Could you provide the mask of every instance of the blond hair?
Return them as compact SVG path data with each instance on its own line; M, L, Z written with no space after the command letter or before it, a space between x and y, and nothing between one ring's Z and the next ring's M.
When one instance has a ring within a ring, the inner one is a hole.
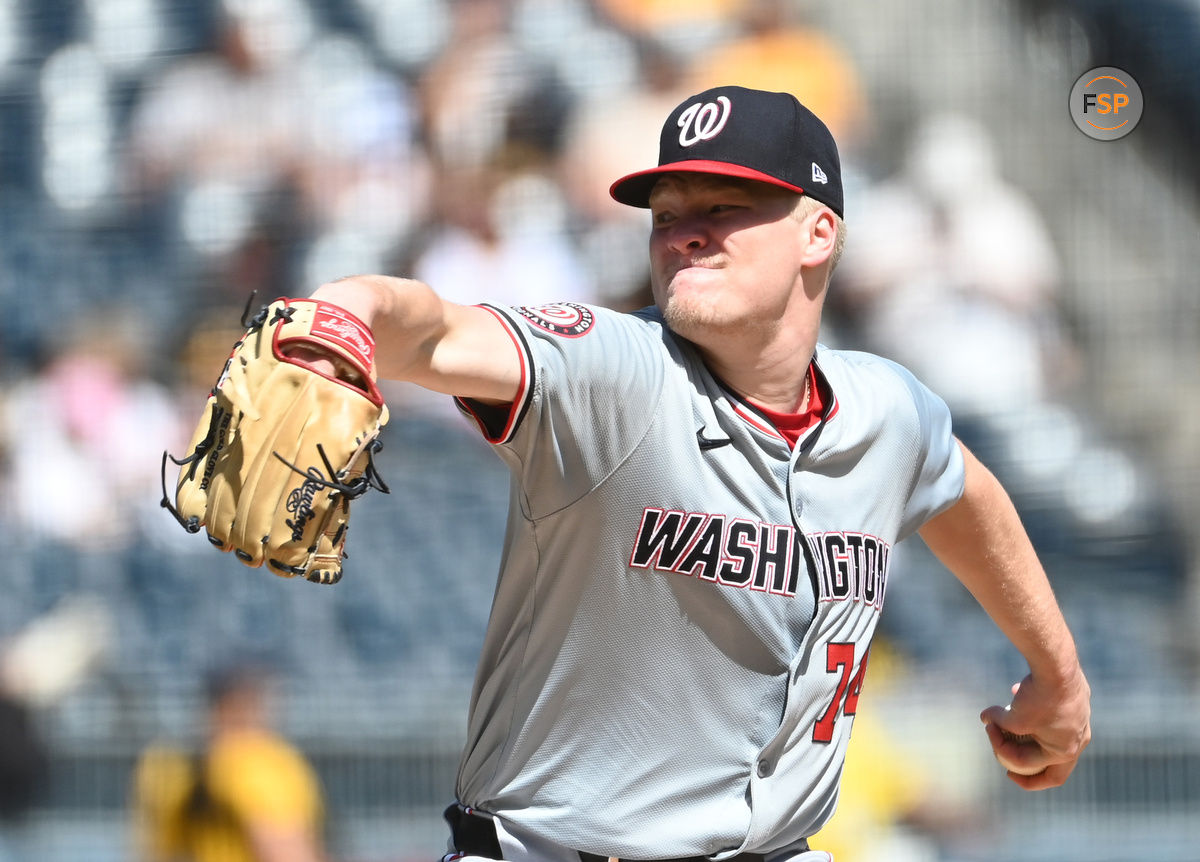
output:
M836 235L834 246L829 259L830 263L830 273L836 267L840 259L845 244L846 228L843 218L832 212L835 221ZM807 195L801 195L792 213L792 217L798 221L802 221L822 207L828 206Z

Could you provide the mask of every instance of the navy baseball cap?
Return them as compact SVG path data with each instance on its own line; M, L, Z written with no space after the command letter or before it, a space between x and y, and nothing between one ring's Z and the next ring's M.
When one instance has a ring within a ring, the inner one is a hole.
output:
M609 193L618 202L637 207L648 208L650 190L662 174L672 172L695 172L745 178L775 185L815 198L843 217L843 194L837 146L827 126L792 94L725 86L712 88L687 99L672 111L661 131L658 167L633 173L614 182Z

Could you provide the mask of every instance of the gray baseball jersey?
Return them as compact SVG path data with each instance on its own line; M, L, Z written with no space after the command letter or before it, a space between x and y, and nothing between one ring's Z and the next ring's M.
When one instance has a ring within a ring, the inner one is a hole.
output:
M518 310L486 306L507 327L520 353L525 381L511 409L490 415L475 403L462 402L513 472L511 504L501 568L471 704L467 742L457 782L458 800L579 851L634 858L768 852L816 832L832 813L870 643L886 593L892 546L962 496L963 466L945 404L901 367L873 355L818 348L814 359L826 404L823 420L791 448L763 415L713 377L691 344L671 334L654 308L631 314L565 303Z

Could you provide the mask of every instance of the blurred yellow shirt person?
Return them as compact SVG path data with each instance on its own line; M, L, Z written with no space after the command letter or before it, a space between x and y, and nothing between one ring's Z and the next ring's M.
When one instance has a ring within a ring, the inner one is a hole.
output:
M852 739L847 754L842 778L838 809L831 820L809 841L812 847L829 852L836 862L879 862L878 851L891 846L897 839L897 828L925 799L927 781L921 769L909 758L899 751L882 726L867 710L856 715ZM938 857L930 844L925 855L909 845L904 859L934 860ZM910 836L909 844L917 843L915 836Z
M874 705L862 706L904 688L907 669L905 658L885 636L877 635L870 650L869 667L843 769L838 807L834 815L810 841L812 847L830 853L836 862L935 862L942 857L940 843L983 832L987 822L983 812L970 800L947 797L936 775L897 735Z
M318 777L302 754L268 727L265 679L257 672L235 671L226 674L212 687L210 736L203 752L194 753L173 745L157 743L147 747L137 765L133 788L133 810L138 856L140 862L325 862L321 836L324 812Z
M734 84L749 88L791 93L823 120L834 136L844 157L856 151L867 129L867 102L861 74L854 59L829 32L814 22L801 10L783 0L756 0L740 10L739 32L695 58L688 77L692 89L697 91L716 86Z

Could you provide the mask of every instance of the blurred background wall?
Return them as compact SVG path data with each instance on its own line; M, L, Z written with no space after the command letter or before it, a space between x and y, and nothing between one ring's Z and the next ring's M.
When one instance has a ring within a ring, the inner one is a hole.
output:
M716 82L792 90L835 128L846 169L849 246L831 291L825 341L875 350L908 364L953 405L958 432L1011 488L1076 633L1095 694L1095 740L1067 787L1031 796L1014 789L993 764L975 716L1024 674L1019 657L916 540L899 551L847 773L846 803L828 837L841 862L860 860L1200 860L1199 638L1200 548L1200 5L1194 0L1029 0L885 4L712 0L0 0L0 487L0 531L7 554L0 580L0 678L13 709L17 755L1 755L0 860L115 862L133 858L128 806L135 757L153 739L195 740L201 732L203 675L215 664L246 655L281 671L280 727L309 756L323 783L336 859L379 862L440 857L475 658L487 616L508 496L504 468L443 399L395 385L381 466L394 492L357 502L344 582L332 588L280 580L217 555L159 508L161 451L182 452L206 392L237 334L246 298L308 293L325 279L367 270L417 275L456 300L520 304L569 299L632 309L646 303L645 215L611 203L606 186L623 172L654 164L659 123L680 99ZM1139 127L1118 142L1095 142L1073 127L1066 102L1077 76L1098 65L1121 66L1139 82L1147 105Z

